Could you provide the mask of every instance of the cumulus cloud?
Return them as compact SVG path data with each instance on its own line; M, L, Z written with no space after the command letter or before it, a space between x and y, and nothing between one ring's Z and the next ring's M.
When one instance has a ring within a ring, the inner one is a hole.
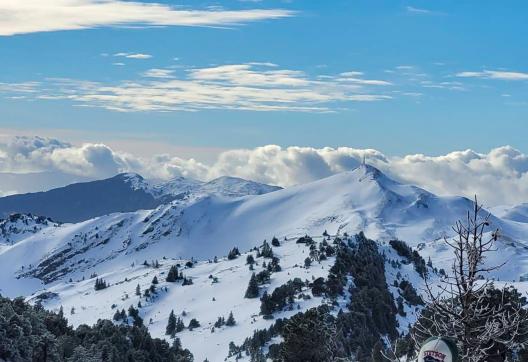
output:
M294 12L281 9L226 10L220 9L195 10L176 7L158 3L134 1L104 0L49 0L45 1L0 1L0 36L8 36L38 32L84 29L102 27L131 26L139 27L148 26L228 26L269 19L275 19L293 16Z
M476 194L489 205L514 204L528 201L528 155L508 146L496 148L487 153L478 153L471 150L457 151L439 156L429 156L417 154L400 157L386 155L374 149L356 149L348 147L333 148L289 147L285 148L275 145L268 145L251 149L236 149L223 152L213 164L206 164L193 159L185 159L172 155L159 155L147 158L116 151L102 144L74 145L57 140L45 138L16 137L0 140L0 173L22 173L37 172L56 173L59 180L66 180L65 175L73 175L87 179L109 177L120 172L137 172L148 178L167 180L179 176L208 180L224 175L235 176L285 187L317 180L340 172L352 170L358 166L365 156L368 163L378 168L394 179L419 186L439 195L461 195L470 197ZM9 190L0 189L0 193L13 192L11 184Z
M528 80L528 73L522 72L505 71L491 70L486 70L477 72L473 71L468 71L460 72L456 74L457 77L466 78L480 78L486 79L509 80L515 81L524 80Z
M86 144L79 147L54 139L38 137L14 137L0 143L0 172L9 173L25 173L54 171L81 176L90 176L96 178L114 175L125 166L124 161L108 147L102 144Z
M125 81L115 84L108 84L67 79L48 79L36 96L41 99L66 99L85 106L98 107L121 112L156 111L160 112L191 111L210 109L246 110L259 111L324 112L334 111L338 103L379 101L392 98L382 90L392 84L388 81L364 78L360 72L346 73L333 76L312 77L300 70L282 69L273 63L247 63L188 69L184 74L175 75L172 69L151 69L141 74L143 78L133 81ZM7 88L1 92L9 92Z

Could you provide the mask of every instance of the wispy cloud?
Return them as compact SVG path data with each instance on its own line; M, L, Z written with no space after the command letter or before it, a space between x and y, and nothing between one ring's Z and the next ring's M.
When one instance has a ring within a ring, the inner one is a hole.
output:
M10 93L14 94L19 93L37 93L39 90L40 82L31 82L7 83L0 82L0 93Z
M122 52L114 54L114 57L123 57L131 59L149 59L153 57L153 56L149 54L137 53L131 53Z
M407 12L411 13L420 14L432 14L433 12L429 10L420 8L418 8L411 6L407 6L406 8Z
M468 71L460 72L456 74L457 77L466 78L482 78L487 79L508 80L516 81L521 80L528 80L528 73L522 72L503 71L491 70L486 70L482 71Z
M172 73L175 71L167 69L163 69L153 68L155 69L150 69L143 73L143 76L149 78L173 78L173 77Z
M36 98L71 100L82 106L99 107L123 112L154 111L170 112L175 111L194 111L208 109L250 110L255 111L324 112L332 112L343 107L342 103L380 101L393 98L382 89L392 83L382 80L362 78L359 72L339 74L323 78L310 76L303 71L283 69L274 64L258 63L224 65L204 68L194 68L176 76L171 69L151 69L143 73L139 80L109 84L63 79L48 80Z
M294 12L282 9L263 9L233 10L213 9L201 10L178 8L169 5L149 2L110 0L57 0L35 1L5 1L0 1L0 36L8 36L38 32L86 29L100 27L118 27L129 26L133 27L164 26L229 26L243 24L250 22L294 16Z

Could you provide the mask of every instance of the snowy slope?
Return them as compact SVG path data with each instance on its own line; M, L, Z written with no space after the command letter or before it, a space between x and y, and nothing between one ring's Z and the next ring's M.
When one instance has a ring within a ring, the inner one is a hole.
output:
M271 284L262 287L270 291L295 277L308 280L326 275L333 262L332 258L306 269L301 266L309 251L304 245L296 244L294 239L305 234L319 236L326 230L332 235L353 234L363 230L368 237L379 241L380 250L391 260L401 259L386 242L397 237L417 248L426 260L430 257L436 267L448 269L452 256L439 239L450 234L451 225L473 206L472 201L461 197L439 197L417 187L399 184L372 167L363 165L355 170L310 183L272 192L261 185L224 177L207 184L181 179L158 188L185 190L184 196L154 209L108 215L74 224L59 224L25 215L0 223L0 293L9 296L25 295L34 302L39 294L48 297L43 302L47 308L56 309L63 306L72 324L93 323L99 318L111 318L115 311L111 306L126 309L140 300L133 292L138 283L143 291L156 275L160 282L157 297L147 302L143 297L141 313L153 334L162 337L171 309L179 316L185 310L184 322L197 317L203 327L178 334L186 348L190 348L198 360L222 361L227 356L227 344L231 341L239 344L256 329L268 327L273 323L259 316L259 301L242 298L251 274L245 262L246 254L235 260L222 259L217 263L207 262L215 256L222 257L234 246L245 252L276 235L284 245L274 250L280 258L282 272L272 274ZM527 282L518 282L522 278L528 280L528 224L493 215L492 226L501 229L501 236L497 243L498 252L490 263L508 262L505 267L489 277L504 281L513 281L520 290L528 290ZM392 285L398 276L408 280L419 290L423 282L411 266L403 263L397 270L389 263L386 267L386 278L394 297L398 297L398 289ZM192 257L199 261L195 266L184 270L184 274L193 279L194 285L184 286L164 281L168 268L175 263L183 264ZM223 327L211 334L211 326L220 315L226 317L232 310L238 323L235 327ZM419 308L406 306L406 317L399 317L401 332L413 321ZM300 311L324 302L319 298L296 300ZM111 284L110 288L97 292L93 289L95 273ZM142 262L158 259L161 265L159 269L144 266ZM139 182L135 187L153 190L150 184ZM210 276L218 278L219 283L212 283ZM283 315L288 316L296 311L285 311ZM70 315L71 306L76 308L75 314Z
M92 324L101 318L111 319L116 310L127 309L131 305L137 306L141 302L140 314L153 336L167 338L165 331L169 314L173 309L177 316L182 318L186 326L192 318L196 318L202 326L191 331L187 329L177 334L185 347L190 349L197 361L203 361L206 357L211 361L223 361L228 354L228 344L232 341L239 345L255 330L268 328L275 320L266 320L259 314L260 306L260 298L248 299L243 297L252 273L246 264L247 252L234 260L219 259L217 263L205 261L196 263L194 267L181 269L185 276L193 280L193 285L183 286L181 282L171 283L164 281L171 265L179 264L184 265L186 260L159 259L160 267L156 268L140 263L107 273L98 275L111 285L106 290L94 291L94 278L62 283L50 288L44 294L48 299L43 300L43 305L49 309L57 310L62 306L69 321L74 325L85 323ZM261 287L261 295L265 289L270 293L277 287L296 277L306 280L323 276L327 276L329 268L333 265L334 258L330 258L308 268L304 268L304 259L309 255L309 248L304 244L297 244L293 240L273 249L275 254L279 257L282 271L273 273L269 283ZM300 298L295 301L295 308L274 314L276 317L287 318L297 313L319 305L323 302L322 297L312 297L308 300ZM158 279L157 292L155 297L149 299L135 294L136 285L140 285L141 292L149 288L155 275ZM227 318L231 311L234 315L237 324L231 327L225 326L211 330L219 316ZM261 272L263 263L271 259L256 258L255 272ZM28 299L35 302L42 291ZM304 293L311 296L309 289L305 288ZM70 314L73 306L75 314ZM256 257L255 252L250 253Z
M493 208L492 211L495 215L501 218L517 222L524 223L528 223L528 203L523 203L523 204L512 206L501 206Z
M200 260L225 255L232 246L247 250L264 240L273 237L297 237L305 234L321 235L326 229L331 235L364 231L369 238L381 241L399 238L414 246L439 239L451 231L451 225L472 207L472 201L459 197L439 197L414 186L398 184L371 166L362 166L357 169L311 183L260 195L237 198L217 196L205 196L189 202L173 201L154 210L112 214L76 224L58 225L30 235L13 245L5 246L0 252L1 275L0 286L6 295L15 295L27 279L34 277L49 283L66 278L89 274L93 271L104 272L127 266L131 263L165 256L171 258L194 257ZM528 240L528 225L492 217L493 226L501 229L501 242L523 246ZM15 286L8 281L22 277ZM528 271L519 269L518 275Z

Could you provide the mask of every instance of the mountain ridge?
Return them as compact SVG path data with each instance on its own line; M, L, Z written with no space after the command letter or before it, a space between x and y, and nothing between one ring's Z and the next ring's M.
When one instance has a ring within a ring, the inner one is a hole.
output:
M13 213L25 213L48 217L60 222L80 222L93 218L117 212L131 212L139 210L150 210L174 200L191 200L215 193L228 197L238 197L275 191L280 188L241 179L230 178L231 183L224 185L216 185L219 179L208 182L203 182L181 177L166 182L152 184L137 173L123 173L107 179L77 183L47 191L6 196L0 198L0 217L6 217Z

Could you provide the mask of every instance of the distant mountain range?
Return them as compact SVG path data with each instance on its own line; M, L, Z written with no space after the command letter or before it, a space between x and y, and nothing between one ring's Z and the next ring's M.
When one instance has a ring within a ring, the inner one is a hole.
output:
M275 321L260 316L260 299L243 298L251 274L270 267L271 258L265 259L253 248L276 236L273 252L282 267L258 287L269 294L294 278L309 282L328 276L336 255L323 259L313 258L313 266L306 267L306 258L317 253L336 238L353 242L355 234L363 231L367 237L377 241L378 252L384 257L387 288L396 300L403 295L396 282L408 281L419 291L423 291L423 280L412 265L387 242L396 239L403 240L438 270L450 268L452 253L441 240L452 235L451 226L475 205L473 201L463 197L441 197L415 186L399 184L374 167L363 165L356 169L313 182L284 189L235 178L224 177L208 182L179 178L163 183L153 184L134 174L123 174L107 180L77 184L43 193L10 196L0 199L1 213L19 212L0 221L0 293L11 297L23 295L33 302L40 300L45 308L78 311L67 316L73 324L93 323L102 318L111 318L115 311L141 304L140 314L154 336L164 338L168 316L173 309L188 325L191 318L199 319L201 326L178 334L184 346L191 349L197 360L224 361L229 352L230 340L239 345L256 330L269 328ZM526 288L522 281L528 279L528 215L526 205L491 209L491 227L500 229L497 251L486 260L493 265L508 262L489 278L512 283L523 292ZM312 294L306 286L294 301L295 309L282 309L275 317L290 318L294 313L323 304L346 308L348 293L334 302ZM415 320L419 307L406 304L398 319L400 332L404 333ZM192 282L165 282L167 272L176 264ZM228 315L232 310L235 315L237 326L213 328L219 317ZM94 291L95 278L103 278L110 285L106 290ZM224 258L235 246L243 254L237 258ZM313 245L295 242L306 234L314 239ZM247 263L250 253L258 261L252 270ZM143 294L148 288L157 291L150 295ZM160 282L152 287L154 276ZM142 295L136 294L138 284Z
M232 177L222 177L209 182L205 182L179 177L168 182L153 184L136 174L120 174L112 178L89 182L77 183L43 192L12 195L0 198L0 217L4 218L13 213L29 213L40 216L45 216L60 222L78 222L117 212L127 212L152 209L175 200L187 201L208 195L219 195L229 197L235 197L264 194L281 188Z

